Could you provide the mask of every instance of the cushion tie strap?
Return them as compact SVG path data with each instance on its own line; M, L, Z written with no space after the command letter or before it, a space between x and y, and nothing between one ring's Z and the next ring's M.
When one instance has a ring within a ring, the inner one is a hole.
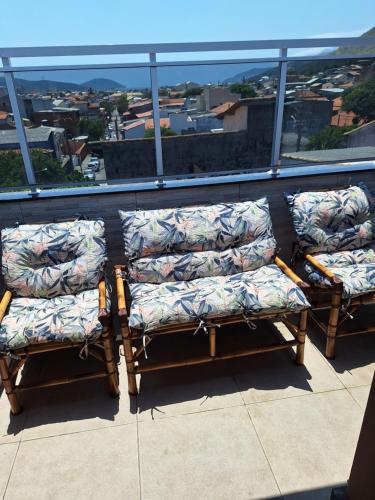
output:
M354 319L354 317L350 312L349 314L349 310L351 303L351 298L349 298L346 304L341 306L342 313L344 314L352 320Z
M208 335L207 323L202 319L201 319L198 326L194 332L193 335L195 335L201 329Z
M242 316L244 320L249 328L249 329L253 331L257 329L257 325L252 321L248 318L245 312L242 312Z
M87 338L86 338L83 346L80 350L79 353L79 357L81 360L85 360L88 358L89 352L89 342Z
M147 334L143 334L142 339L143 348L144 352L145 359L149 359L148 358L146 347L147 345L150 340L150 338Z

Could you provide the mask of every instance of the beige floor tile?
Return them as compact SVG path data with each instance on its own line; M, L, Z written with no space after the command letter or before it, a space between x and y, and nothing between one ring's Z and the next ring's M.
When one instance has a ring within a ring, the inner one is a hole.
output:
M5 392L2 387L2 392L0 398L0 444L7 443L16 442L20 441L23 432L26 416L25 412L22 413L16 416L11 415L10 410L10 406Z
M41 438L123 424L131 423L136 421L136 408L131 408L127 392L127 381L124 362L120 366L120 384L122 393L119 398L111 398L109 394L106 379L102 379L76 383L45 389L33 390L22 395L22 402L25 410L26 418L22 435L22 440ZM93 367L90 363L77 360L77 356L66 353L62 356L52 356L49 362L54 369L53 361L71 363L75 366L71 368L89 372ZM48 360L43 360L40 364L40 371L39 378L48 377L46 368ZM60 375L65 369L58 370Z
M233 377L226 375L226 364L216 363L211 365L192 366L144 374L141 378L138 400L139 411L138 419L142 420L150 418L160 418L234 406L243 405L243 401Z
M6 495L6 500L60 500L76 499L77 500L96 499L100 500L133 499L139 499L139 480L136 424L121 426L42 439L38 439L21 443L9 483Z
M273 498L279 496L279 491L250 420L244 407L236 407L171 418L140 422L139 430L142 499L146 500L205 499L213 500Z
M371 384L375 368L375 334L362 334L336 340L336 355L334 360L326 360L332 367L344 385L349 388L358 386ZM375 308L371 306L362 308L356 314L353 321L348 320L345 324L347 329L358 329L365 328L374 323L374 319ZM312 325L310 323L311 339L323 355L325 346L325 336Z
M369 393L371 386L372 385L364 385L366 386L361 386L350 388L348 389L351 394L358 403L362 408L364 410L366 409L367 401L368 401Z
M345 390L341 390L249 405L248 409L281 491L284 495L300 492L298 496L289 498L330 498L328 493L333 486L346 481L349 474L362 421L363 413L360 408Z
M305 346L305 366L296 366L290 352L286 351L276 351L252 357L235 364L231 363L235 374L235 378L246 404L290 397L344 388L338 377L329 365L324 360L319 352L308 340Z
M11 471L15 456L16 456L19 443L8 443L0 446L0 461L1 465L0 472L0 495L3 499L5 491Z

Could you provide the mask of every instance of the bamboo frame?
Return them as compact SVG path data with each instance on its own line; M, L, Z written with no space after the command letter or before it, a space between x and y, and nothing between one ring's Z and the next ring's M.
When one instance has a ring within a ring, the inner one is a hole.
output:
M60 350L75 348L80 350L85 346L85 342L48 342L26 346L22 348L15 350L14 355L19 359L12 368L9 365L6 354L0 354L0 376L10 404L12 414L16 415L22 412L22 407L18 398L18 393L26 390L50 387L86 380L101 378L107 378L108 382L110 395L117 398L119 394L117 366L114 359L113 340L113 332L110 315L107 311L106 294L106 285L103 279L98 286L99 291L98 318L103 326L103 330L100 338L95 341L92 346L96 345L101 347L102 353L96 352L91 348L88 348L88 355L92 355L104 364L104 369L89 373L74 375L62 378L55 378L34 384L20 384L16 385L15 381L19 371L28 358L36 354L45 353ZM11 302L12 295L10 291L6 291L0 303L0 324Z
M305 253L302 257L306 260L329 280L332 286L327 289L315 285L309 288L308 293L309 300L312 304L312 309L308 312L311 318L326 336L325 356L329 359L334 359L336 352L336 340L340 338L349 336L375 332L375 326L357 330L343 330L342 325L347 320L348 314L352 314L359 306L364 305L375 304L375 292L370 292L350 300L350 307L348 310L348 305L343 297L343 281L338 277L328 268L317 261L314 256ZM327 324L323 323L318 317L316 313L320 309L330 309L329 318ZM330 296L330 300L321 302L317 299L324 289Z
M270 345L262 345L251 348L246 348L230 352L221 353L217 352L217 330L215 322L219 321L221 325L240 323L246 322L242 315L212 318L207 320L208 336L208 354L176 361L156 362L141 363L140 358L144 351L144 345L133 351L133 343L143 338L144 334L142 330L130 328L128 322L129 307L123 273L127 268L123 265L114 265L118 308L118 313L127 369L129 396L138 394L136 375L147 372L171 368L194 365L235 358L266 352L296 347L295 359L297 364L302 365L304 360L304 349L308 309L299 312L299 320L297 324L285 317L296 313L286 310L273 311L266 313L249 315L247 320L279 319L280 313L282 316L281 320L293 336L293 340L283 341ZM175 324L164 326L147 333L146 345L156 338L161 335L189 332L196 330L196 322L181 324ZM278 257L275 257L274 263L296 284L303 289L310 287Z

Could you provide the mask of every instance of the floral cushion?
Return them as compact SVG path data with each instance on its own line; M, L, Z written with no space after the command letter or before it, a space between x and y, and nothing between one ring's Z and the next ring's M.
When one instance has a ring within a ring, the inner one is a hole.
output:
M343 281L343 294L344 298L350 298L373 291L375 291L375 244L361 249L331 253L319 253L314 255L315 259L325 266ZM305 264L305 269L308 274L309 280L319 286L327 287L331 286L329 281L317 270L312 265L306 261Z
M301 248L306 252L312 253L323 252L335 252L341 250L348 250L362 247L375 240L374 200L363 183L343 190L322 192L303 192L285 196L286 198Z
M7 228L2 231L1 236L3 253L2 260L2 270L7 288L18 296L38 298L42 297L49 298L69 294L74 294L87 289L95 288L102 276L106 258L106 251L104 235L104 222L100 220L93 221L79 221L41 225L22 225L16 228Z
M50 299L17 297L12 299L9 309L2 321L0 327L0 350L13 350L24 347L30 344L50 342L60 342L71 341L76 342L91 341L97 339L102 331L102 324L98 321L99 303L98 288L81 292L76 295L66 295Z
M145 283L129 284L132 299L129 320L129 325L133 328L151 331L166 325L179 323L196 322L212 318L243 314L247 315L288 309L297 312L310 306L300 288L293 283L276 265L268 265L252 271L226 276L205 277L193 280L159 284Z
M192 207L177 209L166 209L145 211L119 212L122 222L125 252L128 262L130 279L137 282L160 283L167 281L187 280L212 276L232 274L255 269L271 262L275 252L276 244L273 235L268 203L265 197L256 201L208 206Z

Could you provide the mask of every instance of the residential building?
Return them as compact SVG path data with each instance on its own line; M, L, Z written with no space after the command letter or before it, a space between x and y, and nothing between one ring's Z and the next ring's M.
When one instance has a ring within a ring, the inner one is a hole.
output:
M241 94L235 94L231 93L229 87L206 86L203 91L203 95L205 104L205 108L207 111L218 106L223 104L226 102L236 102L241 98Z
M194 132L196 129L196 121L191 118L186 111L184 112L177 113L173 113L169 114L170 126L171 129L178 134L189 132Z
M140 121L135 121L131 123L130 123L123 127L122 132L123 139L140 139L144 137L145 133L145 121L143 120L138 120Z
M345 133L346 143L348 148L369 147L375 147L375 120L364 124L357 128Z
M78 108L66 108L56 107L50 110L46 110L35 112L33 114L33 122L37 125L47 125L53 127L58 127L65 128L67 133L71 136L76 136L78 132L78 126L80 118L80 113Z
M29 128L25 129L26 136L29 148L32 149L41 149L48 150L54 158L60 159L63 153L62 150L62 146L66 140L65 129L54 127L41 126L34 128ZM18 150L20 147L17 132L14 128L7 130L0 130L0 150Z

